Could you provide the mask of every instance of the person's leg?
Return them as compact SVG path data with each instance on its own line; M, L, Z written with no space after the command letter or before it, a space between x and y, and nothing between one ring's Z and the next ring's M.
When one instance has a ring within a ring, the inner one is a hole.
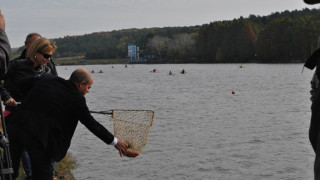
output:
M28 153L31 161L32 171L32 179L35 180L52 180L53 178L53 174L52 163L51 165L52 159L51 160L50 155L47 154L44 149L37 145L33 145L35 144L31 145L27 145L26 149Z
M13 179L17 178L19 174L19 168L20 164L21 154L23 150L24 149L23 144L21 141L21 133L20 129L19 129L14 126L8 126L7 129L8 134L9 138L9 146L10 154L12 162L12 167L14 171L13 178Z
M316 155L314 165L314 179L316 180L320 180L320 147L319 149L320 145L320 141L318 141L318 146L317 146L318 148L316 150Z
M32 177L32 169L30 158L26 150L25 149L22 153L21 157L22 163L23 168L27 176L28 177Z
M52 161L51 164L53 172L54 170L55 172L55 161Z
M320 101L318 96L313 102L311 107L312 111L310 127L309 132L309 138L315 153L316 157L315 156L314 167L314 179L318 180L319 179L320 180Z
M312 105L311 110L311 118L309 130L309 139L313 148L314 152L316 153L317 148L318 144L319 133L320 129L320 98L318 97L313 101Z

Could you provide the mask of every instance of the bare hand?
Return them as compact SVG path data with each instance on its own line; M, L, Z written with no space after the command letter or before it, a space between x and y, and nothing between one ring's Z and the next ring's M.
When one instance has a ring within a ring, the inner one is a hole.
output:
M5 29L5 20L3 14L1 13L1 9L0 11L0 29L6 30Z
M118 150L121 157L127 153L128 146L126 142L122 140L118 139L118 141L116 145L115 146L116 149Z
M17 106L17 102L12 98L8 99L5 103L6 106L15 107Z

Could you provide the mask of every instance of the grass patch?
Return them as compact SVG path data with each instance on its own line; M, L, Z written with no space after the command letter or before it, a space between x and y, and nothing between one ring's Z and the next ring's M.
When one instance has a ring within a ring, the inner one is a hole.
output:
M72 170L76 168L76 160L72 157L70 153L67 153L67 154L63 160L57 163L56 164L56 174L59 179L70 180L75 180L75 179L72 173Z

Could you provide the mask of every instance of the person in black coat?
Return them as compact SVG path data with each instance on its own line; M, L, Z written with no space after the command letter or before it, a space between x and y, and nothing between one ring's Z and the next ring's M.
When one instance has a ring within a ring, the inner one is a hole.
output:
M17 178L21 152L25 148L30 156L32 165L33 177L34 180L43 180L52 179L52 171L51 160L58 161L63 159L69 148L76 128L79 121L87 127L90 131L107 144L113 145L119 152L121 156L126 155L128 146L126 142L116 138L103 126L93 118L88 109L84 95L88 93L93 83L92 75L85 69L77 69L71 75L69 80L50 75L46 75L36 78L28 78L20 84L24 89L27 94L21 106L7 117L7 126L9 138L11 145L10 149L15 175Z
M8 40L7 36L5 32L5 22L4 17L1 12L1 9L0 11L0 80L3 80L4 78L4 76L7 70L7 68L9 61L11 53L11 49L10 44Z
M312 78L311 83L311 88L310 92L311 96L310 100L312 101L311 110L311 117L309 131L309 139L316 156L315 155L314 168L314 179L319 180L320 180L320 49L317 49L307 60L304 65L304 67L313 70L315 67L316 69Z
M40 38L34 42L30 47L28 53L28 59L22 59L10 61L7 72L4 79L4 89L1 90L1 95L2 99L5 103L7 111L13 111L17 105L17 102L21 102L23 100L23 96L21 93L20 88L18 88L18 82L27 77L40 76L46 74L51 74L55 75L47 65L50 60L52 55L57 47L54 43L49 40L45 38Z
M4 87L1 91L1 97L5 105L6 105L4 113L5 116L16 109L17 103L22 101L24 97L21 92L21 88L18 87L18 82L27 77L40 76L46 74L51 74L56 75L56 72L52 72L51 68L48 67L48 64L51 60L51 56L54 52L57 47L54 43L47 39L36 35L37 34L33 34L27 37L28 43L26 43L27 54L23 56L28 57L28 58L14 60L10 61L7 72L4 79ZM22 164L25 172L27 176L27 179L31 179L32 175L32 169L30 160L27 152L23 152L22 160Z

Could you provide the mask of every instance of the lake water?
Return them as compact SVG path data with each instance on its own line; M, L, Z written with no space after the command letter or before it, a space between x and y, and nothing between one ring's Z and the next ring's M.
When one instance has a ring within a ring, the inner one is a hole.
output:
M314 154L308 139L308 131L310 120L310 81L314 71L306 69L301 73L303 64L243 64L243 68L239 68L240 64L167 64L163 65L128 65L128 69L121 65L57 66L60 76L67 78L74 69L81 67L98 72L102 69L103 73L94 73L94 83L90 93L86 95L87 103L90 109L100 111L116 109L149 109L155 112L154 122L149 134L148 142L140 156L132 159L120 156L115 148L105 144L79 123L69 151L78 161L78 167L73 172L77 180L132 180L158 180L171 179L204 180L208 179L229 180L302 180L313 180L313 168ZM95 118L113 133L113 122L111 118L105 115L93 114ZM187 74L179 74L182 69L186 70ZM155 73L150 73L155 67L159 71ZM176 75L168 76L170 70Z

